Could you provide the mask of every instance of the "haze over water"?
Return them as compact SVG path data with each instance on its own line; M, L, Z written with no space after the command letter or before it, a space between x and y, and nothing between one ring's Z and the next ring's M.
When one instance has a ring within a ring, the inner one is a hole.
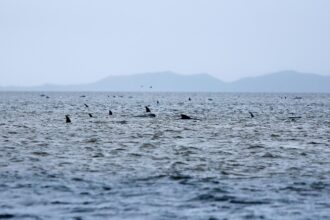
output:
M321 94L199 93L46 93L49 99L35 92L0 92L0 218L27 219L302 219L330 219L330 94ZM144 109L148 104L156 118L137 117L145 114ZM181 112L199 120L179 120ZM70 114L73 123L65 124L65 114ZM113 112L112 116L107 115L109 110ZM250 111L256 116L251 119ZM94 117L90 118L87 113L92 113Z
M1 0L0 5L0 74L1 78L0 86L30 86L46 84L81 84L93 82L111 75L122 75L169 70L183 74L207 73L222 80L229 81L285 70L289 70L326 75L330 75L330 28L330 0L324 0L209 0L205 1L197 0L138 0L109 0L58 0L54 1L34 0Z

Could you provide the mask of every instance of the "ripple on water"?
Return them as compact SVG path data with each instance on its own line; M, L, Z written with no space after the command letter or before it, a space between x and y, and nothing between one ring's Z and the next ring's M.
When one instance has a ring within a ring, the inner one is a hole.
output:
M243 94L203 93L45 93L47 100L38 93L0 93L0 110L4 116L0 120L0 219L209 219L328 219L330 203L330 179L329 146L330 98L328 94ZM144 115L144 107L149 105L157 117L153 118L133 116ZM200 119L191 121L178 120L181 113ZM72 124L66 124L64 117L68 113L72 118ZM82 103L90 105L87 113ZM254 113L254 119L250 118L249 110ZM108 115L109 108L114 112L113 116ZM295 96L303 98L293 102ZM87 117L89 112L93 114L94 118ZM287 100L279 97L288 96Z

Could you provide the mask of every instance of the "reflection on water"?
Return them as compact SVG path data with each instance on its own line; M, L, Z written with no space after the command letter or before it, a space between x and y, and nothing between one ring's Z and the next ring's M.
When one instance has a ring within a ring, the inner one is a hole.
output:
M330 95L314 94L244 94L206 93L45 93L45 97L37 93L9 93L1 92L0 100L0 218L39 219L234 219L330 219ZM156 117L135 117L145 114L145 105L149 107ZM181 113L194 117L199 120L180 120ZM72 123L65 123L66 114L70 115ZM114 114L109 116L109 109ZM88 114L93 113L92 119Z

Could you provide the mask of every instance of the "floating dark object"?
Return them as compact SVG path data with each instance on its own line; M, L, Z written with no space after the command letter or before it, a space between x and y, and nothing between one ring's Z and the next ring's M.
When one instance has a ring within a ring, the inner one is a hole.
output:
M148 88L152 89L152 86L151 86Z
M208 98L209 101L212 101L214 99Z
M189 96L188 100L191 101L191 98Z
M290 117L287 118L294 120L295 119L300 119L302 117L298 116L292 116Z
M254 114L253 113L249 111L249 113L252 119L253 117L254 119Z
M159 103L158 99L156 103L159 104Z
M84 95L79 96L83 98L87 96Z
M50 97L44 94L39 95L42 97L48 98L46 99L50 98Z
M113 114L111 110L109 110L109 115L112 115Z
M147 113L149 114L138 115L133 117L144 118L153 118L157 116L153 113Z
M86 104L83 105L87 108L90 107Z
M297 96L295 97L293 98L295 99L302 99L302 97Z
M90 112L89 115L90 117L94 117L93 116Z
M68 115L64 116L66 117L66 123L71 123L71 120Z
M183 114L181 114L181 119L192 119L190 116Z
M145 105L146 112L151 112L151 110L146 106Z

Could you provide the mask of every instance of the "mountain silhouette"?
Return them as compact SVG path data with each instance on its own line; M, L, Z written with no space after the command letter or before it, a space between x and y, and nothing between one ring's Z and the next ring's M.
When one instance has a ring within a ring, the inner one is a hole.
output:
M73 85L45 85L33 87L2 87L0 90L15 91L130 91L135 92L144 91L161 91L184 92L315 92L330 93L330 76L324 76L315 74L301 73L294 71L283 71L260 76L243 78L239 80L231 82L224 82L214 77L207 74L182 75L169 71L163 72L147 73L119 76L110 76L101 80L89 84Z
M313 74L301 73L294 71L283 71L261 76L255 77L244 78L231 83L230 87L230 91L245 92L330 92L330 76L324 76Z

